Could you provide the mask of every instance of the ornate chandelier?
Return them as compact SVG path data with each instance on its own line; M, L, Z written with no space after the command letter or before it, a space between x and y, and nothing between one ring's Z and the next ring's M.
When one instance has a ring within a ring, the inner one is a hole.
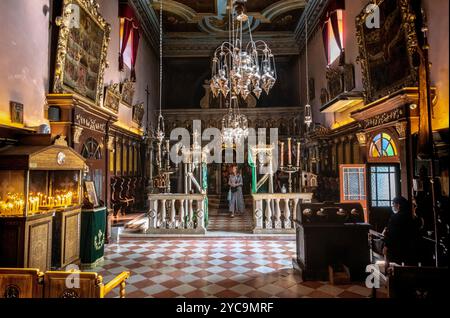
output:
M239 142L243 138L248 138L248 120L246 116L240 113L238 107L234 107L230 104L228 108L228 113L223 117L222 122L222 140L225 145L231 145L235 142ZM232 99L232 103L237 103L237 99Z
M305 47L305 57L306 61L305 65L306 81L306 90L307 102L305 106L304 113L304 120L307 127L309 129L313 121L312 115L312 111L310 103L310 97L309 76L309 66L308 45L308 20L306 15L305 18L305 34L306 32L305 39L306 42Z
M267 95L276 83L277 77L274 56L268 45L263 41L254 41L251 29L251 20L245 11L245 6L246 0L229 0L229 28L229 41L224 43L215 51L212 66L212 78L210 84L211 90L214 96L218 97L221 93L225 98L231 91L231 95L236 97L241 96L245 101L252 92L259 99L264 89ZM244 24L248 24L249 42L245 45L243 40L244 28Z
M254 41L251 29L251 20L246 13L245 4L248 0L229 0L228 4L229 12L229 40L221 44L215 51L212 62L212 78L210 82L210 86L213 96L217 98L222 95L225 99L229 98L228 107L228 113L222 118L222 140L227 145L233 144L248 136L248 118L239 112L239 97L246 100L252 92L259 100L264 90L267 95L276 83L277 77L274 56L268 45L263 41ZM243 37L245 24L248 24L249 42L244 44Z
M160 145L161 145L165 137L165 133L164 118L162 114L162 96L163 74L163 0L160 0L160 22L159 20L160 28L160 37L159 41L160 49L160 68L159 81L160 79L159 88L159 114L158 118L157 129L155 133L155 137L158 141Z

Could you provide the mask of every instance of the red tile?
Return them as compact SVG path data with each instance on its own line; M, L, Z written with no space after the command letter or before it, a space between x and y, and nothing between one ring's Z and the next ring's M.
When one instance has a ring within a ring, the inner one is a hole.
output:
M167 290L153 295L151 295L155 298L174 298L180 295L170 290Z
M230 290L225 290L213 295L220 298L237 298L242 295Z
M228 279L226 279L216 283L218 285L226 288L230 288L240 284L241 283L234 280Z
M169 289L173 289L171 288L177 287L184 284L184 283L178 280L174 279L173 280L165 281L167 282L163 282L159 285L161 285L168 288Z

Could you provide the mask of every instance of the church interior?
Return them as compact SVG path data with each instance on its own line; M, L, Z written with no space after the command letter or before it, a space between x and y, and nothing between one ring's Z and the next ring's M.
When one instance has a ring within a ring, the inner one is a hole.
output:
M0 5L0 234L0 298L240 298L257 299L274 298L431 299L448 297L449 175L449 21L447 0L1 0Z

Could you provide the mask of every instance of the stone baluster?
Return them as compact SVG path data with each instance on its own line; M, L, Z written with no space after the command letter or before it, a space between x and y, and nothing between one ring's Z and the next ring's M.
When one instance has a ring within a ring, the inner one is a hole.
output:
M297 213L299 200L300 199L296 198L292 200L294 201L294 204L293 208L292 210L294 220L296 217L297 219Z
M197 201L197 228L200 229L205 229L205 221L204 216L205 218L204 209L204 199Z
M193 222L193 201L194 200L190 199L188 201L188 214L187 227L188 229L192 229L194 227Z
M148 217L149 221L149 228L154 229L158 228L157 227L157 220L158 204L158 200L150 200Z
M275 212L274 210L275 218L275 229L280 229L282 228L281 217L280 200L279 198L276 198L274 203Z
M271 204L272 200L270 199L266 199L266 203L265 218L265 228L267 229L271 229L273 228L272 221L272 211Z
M185 226L185 212L184 205L185 201L186 200L182 199L180 201L180 219L179 223L180 222L178 227L180 228L184 228Z
M289 198L285 198L284 201L284 228L287 229L291 229L292 227L291 217L290 204L290 200Z
M261 200L254 200L254 208L253 206L254 214L254 231L262 230L263 228L263 201Z
M162 201L161 199L161 211L160 218L159 223L160 221L159 227L161 228L165 228L166 226L166 213L167 215L166 203L167 201L163 199Z
M172 199L171 202L172 202L171 207L170 219L168 223L169 230L170 229L174 229L176 226L176 219L175 221L176 215L176 200Z

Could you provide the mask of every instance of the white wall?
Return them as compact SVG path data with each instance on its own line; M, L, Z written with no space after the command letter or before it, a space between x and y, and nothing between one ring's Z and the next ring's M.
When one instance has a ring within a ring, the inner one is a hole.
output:
M10 124L9 100L24 103L24 112L25 126L34 127L46 122L44 115L45 96L49 91L49 21L50 13L44 14L44 6L49 6L49 0L0 0L0 45L2 49L0 56L0 123L5 124ZM143 34L142 36L137 61L137 89L134 102L146 102L145 88L148 84L151 93L149 103L151 108L155 110L158 99L158 59L152 51ZM105 72L105 85L112 81L116 83L125 79L127 74L120 72L118 66L120 21L118 15L118 0L99 0L100 11L107 22L111 24L111 40L108 53L109 68ZM121 105L119 115L121 126L137 128L137 124L132 122L132 109Z
M24 118L25 126L37 126L45 122L44 115L44 105L49 83L49 19L50 13L44 16L43 7L49 5L49 0L0 0L0 45L1 49L0 56L0 123L6 124L10 123L9 104L10 100L24 104Z

